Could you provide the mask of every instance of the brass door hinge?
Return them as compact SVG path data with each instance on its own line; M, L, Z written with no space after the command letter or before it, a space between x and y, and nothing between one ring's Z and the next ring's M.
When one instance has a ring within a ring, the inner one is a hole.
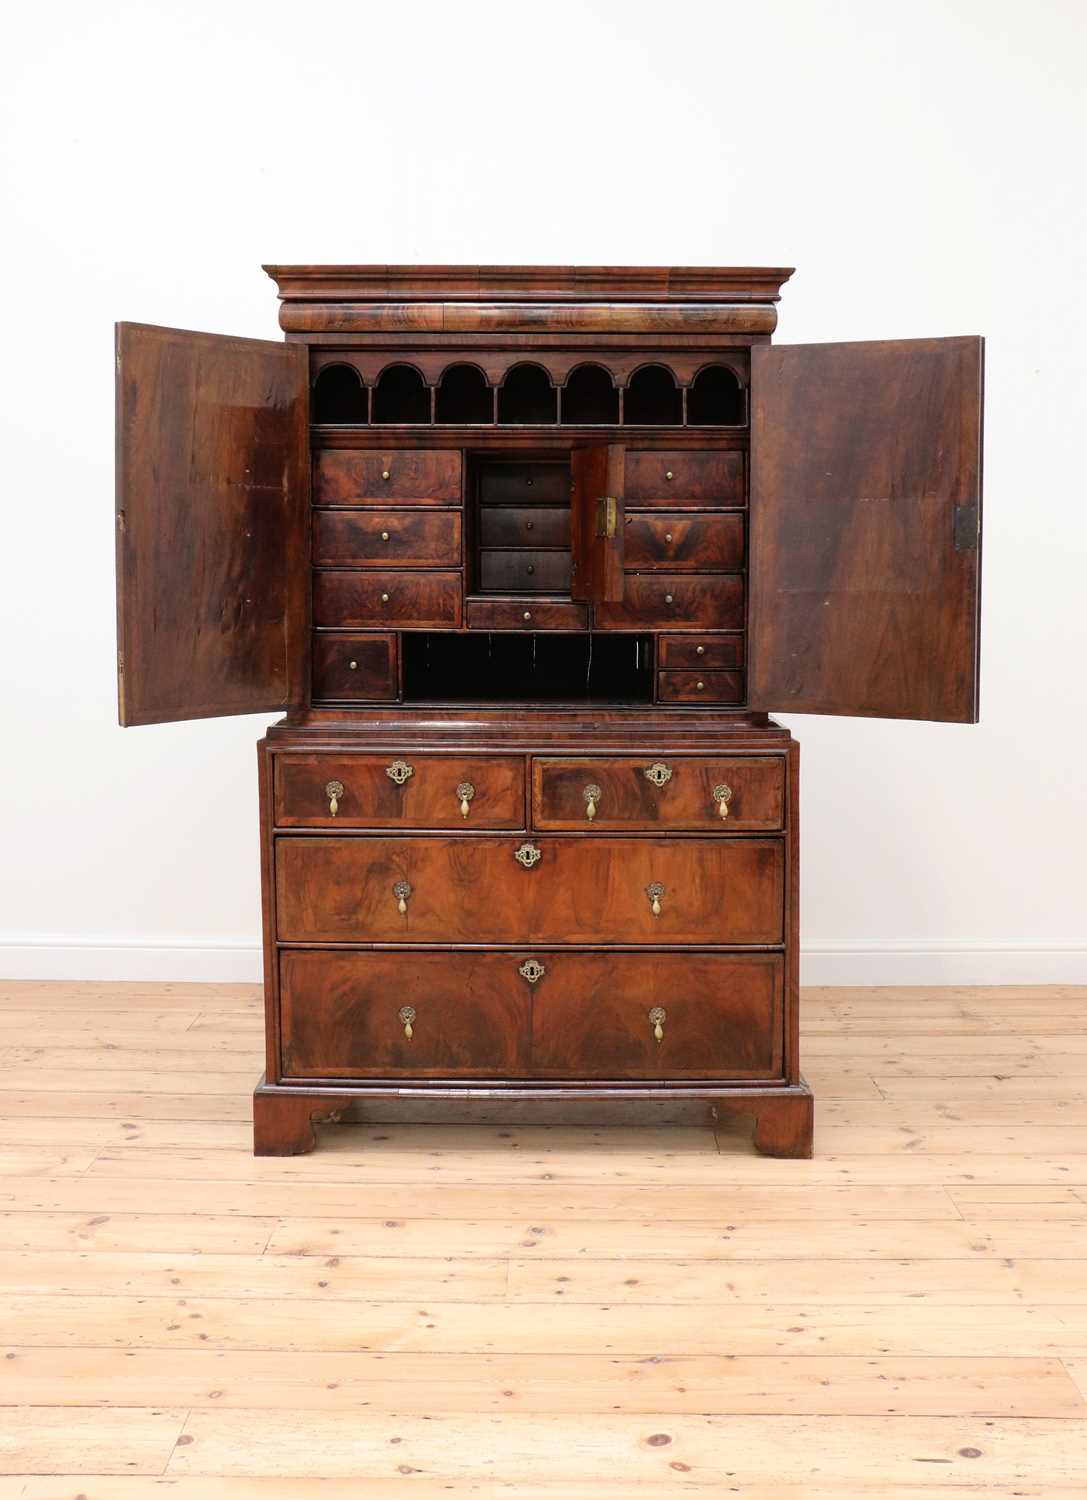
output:
M618 502L614 497L606 496L597 498L596 505L596 535L600 538L611 538L615 536L617 528Z

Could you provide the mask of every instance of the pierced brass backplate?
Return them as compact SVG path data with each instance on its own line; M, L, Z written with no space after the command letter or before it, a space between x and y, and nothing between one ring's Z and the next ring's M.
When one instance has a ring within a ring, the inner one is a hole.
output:
M545 966L535 959L528 959L519 966L518 973L530 983L534 985L542 978L546 971Z
M396 760L386 768L386 774L396 785L401 786L414 775L414 767L402 760Z
M643 769L644 777L658 788L663 787L673 776L672 768L661 762L657 762Z
M531 843L525 843L517 848L514 852L514 857L524 868L529 869L536 865L542 858L542 851Z

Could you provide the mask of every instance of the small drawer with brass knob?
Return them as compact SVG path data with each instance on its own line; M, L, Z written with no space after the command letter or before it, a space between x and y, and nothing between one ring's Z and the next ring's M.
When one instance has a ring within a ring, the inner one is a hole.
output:
M702 703L718 705L740 705L744 698L744 676L742 672L686 670L666 670L657 673L657 697L661 703Z
M742 630L744 623L744 582L742 573L706 573L646 570L640 572L627 570L624 576L624 591L622 602L596 604L593 608L596 627L603 630L630 630L695 631Z
M461 574L452 572L337 568L315 568L313 575L313 620L316 627L330 629L364 628L369 626L419 629L453 627L460 625L462 593Z
M394 565L399 568L447 568L459 566L461 558L461 516L455 512L399 509L366 511L338 510L315 510L313 525L313 563L316 568L333 567L380 569Z
M741 570L744 564L744 519L741 513L728 514L667 512L627 512L624 565L629 570L659 570L699 572L733 572Z
M689 510L742 509L746 504L746 457L741 451L670 451L632 450L627 452L625 464L625 498L628 509Z
M743 668L745 663L744 634L738 631L733 633L661 635L658 640L658 653L657 664L659 668L673 671L694 669L701 673L716 671L735 671Z
M462 498L462 457L459 451L406 449L383 453L352 449L327 449L316 453L313 475L313 502L315 506L458 506Z
M312 638L312 689L314 703L394 702L398 694L398 640L394 633L377 633L371 634L315 632Z
M281 827L318 826L334 822L337 829L345 827L424 829L524 829L524 763L519 757L478 754L304 754L293 751L276 757L276 822Z

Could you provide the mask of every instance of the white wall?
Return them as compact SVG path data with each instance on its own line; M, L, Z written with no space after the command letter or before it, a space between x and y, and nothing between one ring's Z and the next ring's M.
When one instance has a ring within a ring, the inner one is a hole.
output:
M265 721L252 719L119 731L114 712L111 326L115 317L276 338L276 298L261 261L796 264L778 328L783 342L984 332L988 341L983 722L979 728L793 719L804 746L804 926L808 978L824 982L1022 981L1087 979L1084 631L1087 519L1082 450L1085 410L1083 73L1087 10L1079 0L958 0L714 3L395 4L116 0L104 8L58 0L9 12L3 64L3 472L3 656L1 973L87 977L256 978L259 909L254 744Z

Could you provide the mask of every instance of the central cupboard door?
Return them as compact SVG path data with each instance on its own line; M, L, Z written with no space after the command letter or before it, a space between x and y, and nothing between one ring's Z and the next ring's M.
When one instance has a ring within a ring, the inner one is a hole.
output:
M277 935L285 942L661 944L779 945L783 940L784 848L781 839L540 837L476 837L283 837L276 841Z

